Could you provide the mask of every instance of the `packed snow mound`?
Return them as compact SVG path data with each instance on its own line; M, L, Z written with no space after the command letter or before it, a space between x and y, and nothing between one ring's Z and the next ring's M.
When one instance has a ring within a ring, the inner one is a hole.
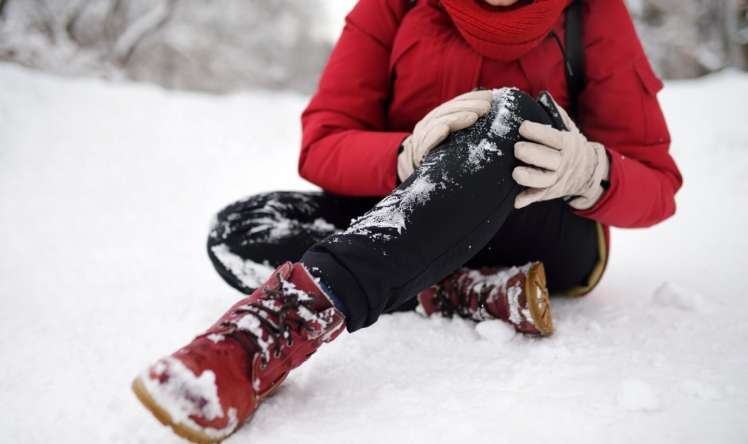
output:
M605 278L593 294L581 299L553 299L555 335L541 340L518 335L504 325L422 317L413 312L383 316L376 325L323 347L260 408L251 422L226 443L455 443L573 442L578 443L747 443L748 345L746 252L748 248L745 173L748 169L748 132L744 121L748 75L728 72L699 81L670 83L661 96L673 136L673 153L684 173L685 185L678 197L678 214L652 230L613 231L612 257ZM181 346L211 323L240 296L216 275L204 249L212 215L231 201L256 193L279 189L313 189L296 176L300 113L308 98L290 94L248 93L225 97L169 92L150 86L55 78L0 63L0 357L0 397L5 408L0 423L4 443L182 443L137 403L128 385L144 367Z
M508 342L514 339L517 335L517 333L512 325L503 322L487 321L483 321L476 324L475 328L478 335L482 338L494 344L500 344Z
M660 402L655 390L651 385L643 381L636 379L627 379L622 382L618 396L618 404L623 408L630 411L655 411L660 409Z
M704 312L707 308L707 303L705 298L698 293L682 288L677 285L670 282L665 282L655 290L652 299L654 304L663 307L669 307L691 312Z

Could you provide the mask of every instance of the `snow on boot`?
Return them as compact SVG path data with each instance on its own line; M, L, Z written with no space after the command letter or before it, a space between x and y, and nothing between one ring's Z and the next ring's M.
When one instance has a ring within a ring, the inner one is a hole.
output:
M178 435L197 443L216 443L226 438L241 426L256 410L261 401L275 390L292 369L300 365L325 342L330 342L340 334L345 327L343 314L335 308L302 264L287 262L279 267L262 287L237 303L207 331L173 354L161 359L141 373L134 381L132 387L139 400L164 424L170 426Z
M522 267L498 268L483 268L479 270L464 268L453 273L437 284L420 292L417 297L419 304L418 311L428 316L438 313L445 317L458 316L480 322L485 320L498 319L508 322L519 332L546 336L552 334L553 330L549 299L544 268L542 262L533 262Z

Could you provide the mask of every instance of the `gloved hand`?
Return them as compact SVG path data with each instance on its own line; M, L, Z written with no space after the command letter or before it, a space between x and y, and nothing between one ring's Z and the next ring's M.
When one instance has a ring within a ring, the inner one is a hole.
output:
M405 139L402 144L403 150L398 156L397 165L398 176L401 181L405 181L421 163L428 152L445 140L450 133L469 127L490 110L494 92L490 90L481 90L462 94L436 107L417 123L412 134Z
M609 160L604 147L598 143L588 141L563 108L553 101L568 131L560 131L549 126L527 121L523 122L519 129L520 136L528 140L515 143L515 157L529 165L516 167L511 174L517 183L529 188L515 198L515 208L523 208L535 202L564 197L575 197L568 203L575 209L582 210L592 208L605 191L601 183L609 178ZM545 97L553 100L549 94Z

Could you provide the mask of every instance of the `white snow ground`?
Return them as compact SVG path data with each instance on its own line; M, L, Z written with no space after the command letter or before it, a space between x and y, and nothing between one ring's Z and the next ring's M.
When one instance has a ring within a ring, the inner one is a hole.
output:
M746 173L748 169L748 75L727 72L704 80L669 84L662 96L675 141L672 149L685 175L677 217L651 230L614 232L613 256L603 284L583 300L553 300L557 333L550 339L534 340L518 336L502 325L423 319L414 314L385 315L375 327L340 339L323 349L291 377L280 392L261 407L251 424L229 439L229 443L397 443L535 443L539 442L748 443L748 307ZM293 95L255 93L223 97L167 92L150 86L55 78L9 65L0 65L0 406L0 443L181 443L144 411L129 390L131 378L151 360L176 349L216 318L238 295L215 275L203 249L211 214L237 197L278 188L311 188L295 176L299 128L298 117L306 98Z

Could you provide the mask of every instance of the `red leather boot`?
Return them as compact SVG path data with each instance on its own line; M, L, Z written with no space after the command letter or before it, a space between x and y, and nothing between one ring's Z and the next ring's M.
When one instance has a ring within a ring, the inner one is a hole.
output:
M178 435L197 443L216 443L226 438L240 427L256 410L261 401L276 389L292 369L300 365L324 343L331 341L344 330L344 315L335 308L302 264L288 262L278 268L263 286L237 303L207 331L173 354L161 359L141 373L134 381L132 387L139 400L164 424L170 426Z
M552 334L553 328L548 291L546 287L546 279L543 263L533 262L522 267L498 268L483 268L479 270L464 268L455 272L437 284L419 293L417 297L419 302L418 310L428 316L438 313L446 317L457 315L464 318L480 321L498 319L511 323L517 332L546 336Z

